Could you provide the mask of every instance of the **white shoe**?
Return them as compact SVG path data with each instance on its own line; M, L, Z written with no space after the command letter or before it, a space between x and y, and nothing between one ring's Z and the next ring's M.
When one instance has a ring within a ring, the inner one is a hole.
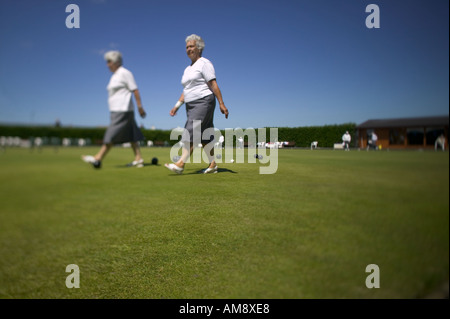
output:
M95 158L93 156L89 155L84 155L81 157L84 162L89 163L93 163L95 162Z
M166 162L165 167L174 172L178 174L182 174L184 170L184 168L179 167L176 165L172 163L168 164Z
M216 165L215 167L211 168L209 167L203 171L203 174L216 173L218 172L218 166Z
M92 164L94 168L98 169L101 168L101 161L95 159L93 156L89 155L84 155L81 157L83 161L87 163Z
M134 161L126 165L129 167L138 167L140 168L144 166L144 161L145 160L141 159L138 161Z

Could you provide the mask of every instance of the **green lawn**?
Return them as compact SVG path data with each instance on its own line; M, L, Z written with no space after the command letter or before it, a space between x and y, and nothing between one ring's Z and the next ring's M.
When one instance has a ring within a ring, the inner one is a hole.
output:
M327 150L280 150L277 174L259 175L259 164L221 163L221 173L208 175L194 174L206 164L190 164L180 177L162 166L169 160L169 148L146 148L142 150L148 164L155 155L162 165L148 165L142 168L128 168L123 165L132 160L131 149L113 148L99 171L80 161L80 154L94 154L98 148L45 148L41 152L19 149L0 151L0 298L323 298L411 298L424 297L449 279L449 152L411 151L350 152ZM368 289L365 284L368 264L378 264L380 271L380 288ZM80 270L80 288L68 289L65 284L68 264L77 264Z

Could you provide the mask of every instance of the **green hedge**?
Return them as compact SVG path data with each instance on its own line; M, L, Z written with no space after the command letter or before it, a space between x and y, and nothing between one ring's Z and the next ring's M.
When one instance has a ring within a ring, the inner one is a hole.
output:
M352 137L352 141L356 141L356 124L352 123L345 123L347 124L335 125L318 126L289 128L278 128L278 141L294 141L297 147L310 147L312 141L318 141L318 147L332 147L336 143L342 142L342 136L347 130ZM269 136L267 132L265 136Z
M310 147L312 141L318 141L318 147L333 147L335 143L339 143L342 142L342 135L347 131L352 135L352 141L356 141L356 124L352 123L345 123L347 124L304 127L297 127L293 128L287 127L282 127L278 128L278 142L294 142L295 147ZM273 142L270 133L270 128L266 128L266 142ZM247 143L248 139L245 135L244 139ZM255 130L257 134L259 130Z
M311 142L315 141L319 142L319 147L333 147L334 143L338 143L342 141L342 136L347 130L352 136L352 141L356 141L356 124L352 123L347 124L290 128L288 127L282 127L278 128L278 141L282 141L295 142L295 147L310 147ZM93 144L101 144L106 128L57 127L47 126L26 126L0 125L0 136L8 136L19 137L23 139L27 139L35 137L44 137L56 139L70 138L75 139L81 138L90 139ZM172 145L177 141L170 141L170 130L152 130L142 129L145 139ZM270 128L266 128L266 141L270 142ZM222 129L221 133L225 136L226 132ZM237 137L233 138L235 145ZM245 141L249 139L244 135Z
M27 139L31 137L53 137L62 139L63 138L89 138L93 140L102 139L105 132L106 128L80 128L62 127L40 126L8 126L4 125L0 127L0 136L10 136L19 137L23 139Z
M50 138L62 140L64 138L79 139L77 138L90 139L93 144L101 144L106 130L105 128L58 127L46 126L18 126L0 125L0 136L6 136L19 137L22 139L28 139L38 137L52 139ZM170 142L170 131L166 130L147 130L143 129L142 131L146 140L165 142L166 141L173 145L176 141Z

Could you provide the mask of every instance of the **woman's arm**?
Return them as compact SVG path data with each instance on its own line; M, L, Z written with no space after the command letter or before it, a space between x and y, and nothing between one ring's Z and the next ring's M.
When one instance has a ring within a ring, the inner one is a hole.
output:
M139 89L137 89L133 91L134 95L137 105L139 113L142 118L145 118L146 114L145 110L143 108L141 99L140 94L138 90Z
M182 93L176 105L171 109L170 114L171 116L175 116L179 108L184 102L184 93Z
M215 79L212 80L208 82L208 84L209 87L216 97L219 103L220 110L225 116L225 118L228 118L229 112L224 103L223 100L221 92Z

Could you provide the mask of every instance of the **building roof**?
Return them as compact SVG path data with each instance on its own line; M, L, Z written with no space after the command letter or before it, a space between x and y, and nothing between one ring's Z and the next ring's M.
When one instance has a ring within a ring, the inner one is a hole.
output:
M357 128L380 128L403 127L420 127L445 126L449 126L449 116L448 115L444 116L423 117L407 118L383 119L372 119L364 122L358 125Z

